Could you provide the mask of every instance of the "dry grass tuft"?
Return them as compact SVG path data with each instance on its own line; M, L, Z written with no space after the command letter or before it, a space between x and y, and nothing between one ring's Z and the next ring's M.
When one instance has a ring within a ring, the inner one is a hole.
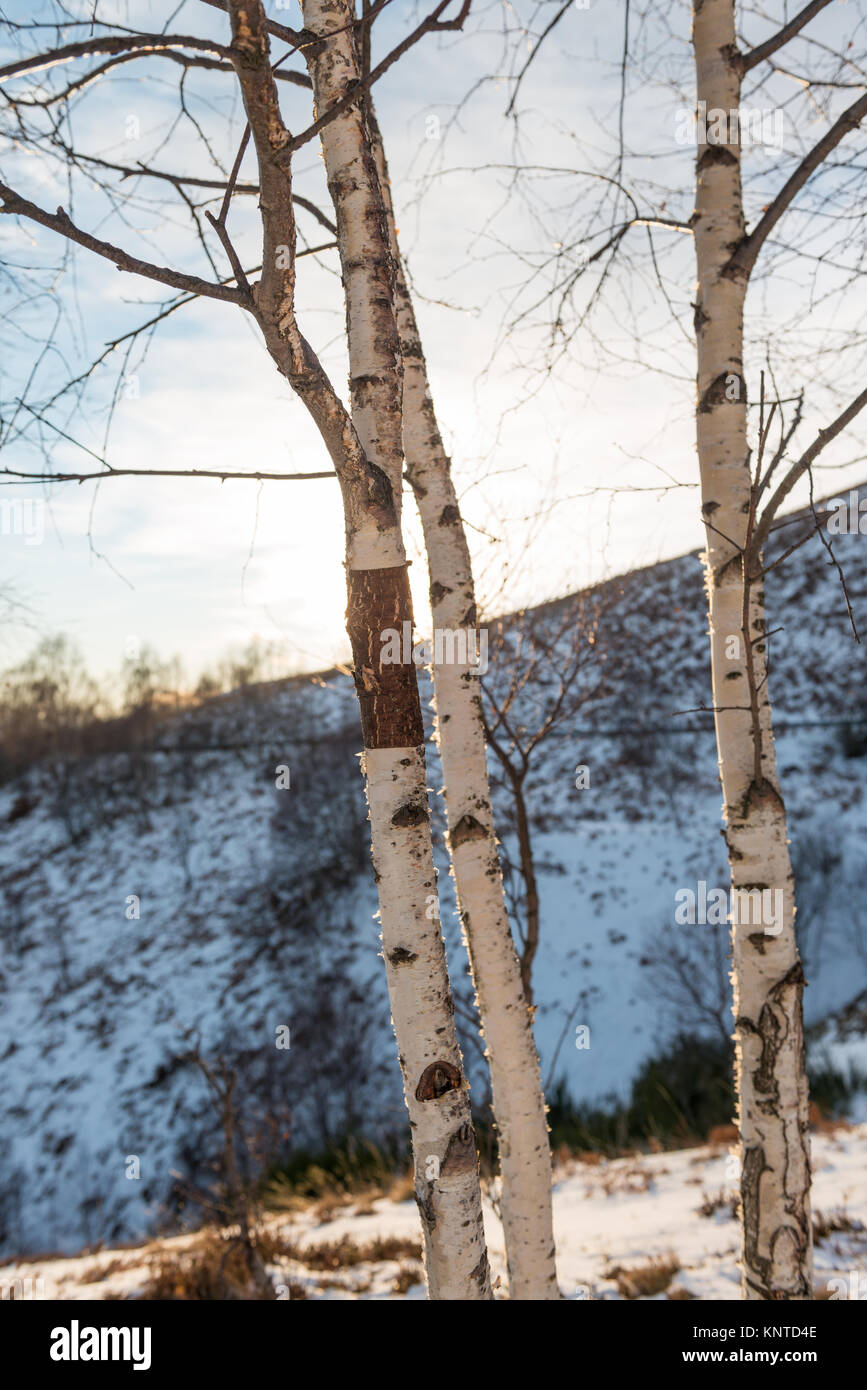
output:
M94 1264L79 1276L79 1283L90 1284L101 1282L110 1276L121 1271L131 1267L131 1261L117 1258L102 1264Z
M424 1282L424 1276L420 1269L407 1265L402 1265L393 1282L392 1289L395 1294L405 1295L411 1287Z
M646 1264L627 1269L617 1265L605 1273L605 1278L615 1280L621 1297L630 1300L654 1296L666 1291L674 1275L680 1271L681 1267L679 1260L673 1254L667 1257L657 1256L650 1259Z
M377 1237L367 1243L359 1244L347 1236L334 1241L301 1246L287 1237L268 1233L259 1237L259 1251L266 1263L287 1259L295 1261L310 1270L330 1272L367 1263L406 1259L421 1260L421 1244L414 1239L403 1237Z
M645 1193L653 1189L654 1175L636 1162L611 1167L600 1179L600 1187L609 1197L619 1193Z
M813 1212L813 1239L815 1244L819 1244L834 1234L845 1234L860 1233L864 1231L863 1223L856 1218L852 1218L845 1212L838 1211L824 1215L818 1211Z
M701 1204L696 1208L697 1213L706 1218L711 1218L719 1211L728 1209L728 1213L731 1218L737 1218L739 1207L739 1198L738 1194L721 1188L717 1194L713 1195L703 1191Z
M255 1287L241 1245L232 1236L210 1229L205 1232L199 1241L184 1251L159 1253L150 1263L151 1274L140 1294L141 1299L151 1301L263 1301L267 1296ZM266 1262L268 1257L260 1245L259 1253Z

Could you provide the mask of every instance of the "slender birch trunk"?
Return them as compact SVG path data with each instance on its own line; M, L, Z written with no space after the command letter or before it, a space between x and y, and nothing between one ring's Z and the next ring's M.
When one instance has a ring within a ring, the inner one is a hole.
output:
M395 407L394 382L370 383L370 409L358 413L368 438L363 440L297 325L294 307L294 228L290 162L283 152L291 139L280 114L261 0L229 0L232 23L232 52L258 157L264 239L261 280L254 289L257 317L271 355L315 420L339 476L346 520L348 595L347 628L352 645L364 745L363 768L366 779L386 974L413 1141L417 1200L421 1212L430 1298L474 1301L492 1297L483 1227L476 1147L439 922L428 918L427 905L436 888L427 797L423 725L414 666L383 663L382 630L412 620L411 600L399 518L399 493L390 477L394 464L393 439L377 440L373 415ZM348 273L347 254L365 256L364 235L375 235L374 218L365 224L369 202L350 187L338 213L348 315L363 326L374 354L381 306L370 300L372 281ZM304 5L306 23L316 32L346 31L347 5L324 2ZM314 74L341 67L333 38L311 57ZM351 138L345 130L334 138L349 153Z
M508 918L490 794L478 675L472 642L467 640L467 660L433 661L436 736L443 768L449 849L461 920L487 1049L502 1176L502 1209L511 1299L558 1300L552 1213L551 1167L546 1110L531 1019ZM471 559L447 456L436 418L417 323L400 256L383 143L370 102L367 115L385 204L394 267L397 317L404 368L403 437L407 472L421 516L428 560L434 629L475 633L477 618ZM449 653L457 658L460 651L455 644Z
M746 918L746 899L735 891L732 936L737 1092L741 1163L743 1297L749 1299L810 1299L812 1273L808 1108L802 1015L803 973L795 938L794 884L788 849L786 815L777 777L768 685L762 583L745 572L743 560L753 516L743 357L744 303L749 275L729 264L745 234L738 139L714 139L713 112L739 112L741 82L733 0L695 0L693 30L699 103L707 103L709 142L699 139L694 224L698 282L695 318L698 354L697 440L707 544L706 574L709 608L715 720L732 890L780 890L783 913L770 932Z

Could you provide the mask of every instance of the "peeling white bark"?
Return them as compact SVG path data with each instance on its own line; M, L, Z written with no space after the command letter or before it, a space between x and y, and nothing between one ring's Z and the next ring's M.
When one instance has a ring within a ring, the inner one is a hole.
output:
M784 908L782 929L774 936L756 926L732 924L737 1099L741 1157L743 1295L748 1299L810 1299L812 1275L809 1133L802 1014L803 975L795 937L794 885L788 848L785 810L777 778L766 664L762 583L753 586L749 620L760 706L761 762L758 773L744 640L737 660L727 656L727 638L741 634L744 576L738 548L746 543L751 483L746 424L746 388L743 376L743 325L747 275L728 265L745 232L738 145L699 145L694 226L698 277L696 312L698 359L697 439L707 543L707 574L715 719L732 887L782 889ZM695 0L693 29L698 98L710 108L737 111L741 99L733 0Z
M402 362L394 305L394 271L381 192L363 109L357 104L322 129L321 138L329 189L335 210L346 306L353 426L371 467L380 471L390 508L388 521L375 511L348 529L349 628L362 713L364 758L386 972L413 1139L416 1195L424 1233L429 1291L431 1299L489 1299L491 1292L482 1218L477 1154L438 913L429 915L428 903L438 901L427 796L423 734L415 666L382 666L383 633L412 619L400 525L403 455L402 424ZM352 29L353 7L347 0L301 0L306 31L329 37L304 49L319 112L339 101L360 76Z
M320 135L329 191L334 206L345 301L353 423L369 458L384 470L391 484L398 516L401 508L403 451L401 411L402 367L393 296L394 268L388 243L383 202L362 106L358 103L324 127ZM311 34L329 34L333 37L305 49L305 58L313 84L317 117L346 95L359 78L358 57L352 31L353 7L347 0L301 0L304 25Z
M424 747L367 749L364 756L383 944L392 1013L413 1136L416 1196L422 1218L430 1298L468 1300L490 1297L488 1265L480 1213L478 1163L466 1081L453 1021L453 1007L438 913L427 918L427 903L437 892L425 782Z
M506 909L501 867L492 810L477 676L467 664L446 661L434 664L436 735L443 767L450 856L462 923L487 1048L502 1173L502 1212L512 1299L543 1300L558 1298L552 1217L551 1168L546 1110L532 1025ZM403 436L408 475L417 500L427 551L434 628L457 631L477 625L471 560L451 474L433 406L421 342L399 252L386 162L381 138L372 119L372 134L396 271L396 303L404 367Z

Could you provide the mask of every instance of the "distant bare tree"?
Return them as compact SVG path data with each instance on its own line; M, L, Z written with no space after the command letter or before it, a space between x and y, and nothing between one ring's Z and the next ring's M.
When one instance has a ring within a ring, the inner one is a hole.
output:
M532 970L540 940L540 907L528 780L544 744L553 735L560 734L583 708L606 695L613 670L604 637L604 613L610 609L612 598L579 596L498 621L489 655L491 670L483 682L482 708L487 741L500 763L513 804L523 893L523 922L519 922L519 956L522 982L528 1005L533 1006Z
M275 1298L276 1294L266 1270L256 1242L257 1219L253 1208L253 1195L248 1182L241 1174L238 1162L238 1145L241 1140L235 1095L238 1079L237 1072L221 1057L211 1060L205 1059L197 1043L184 1059L195 1065L205 1079L219 1122L222 1140L221 1171L224 1189L218 1209L224 1221L237 1227L237 1235L226 1244L223 1266L235 1245L241 1249L253 1286L259 1298Z

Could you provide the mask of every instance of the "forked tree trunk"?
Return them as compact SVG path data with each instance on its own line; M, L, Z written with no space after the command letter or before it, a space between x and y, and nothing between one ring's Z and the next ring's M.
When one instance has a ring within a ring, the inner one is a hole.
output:
M349 567L349 625L359 697L373 715L365 742L365 761L386 962L395 982L392 994L395 1029L403 1039L418 1027L419 1011L433 968L444 977L446 991L438 1000L436 1024L425 1044L426 1067L409 1068L415 1100L442 1119L436 1141L416 1151L416 1192L426 1239L432 1251L444 1240L436 1200L455 1179L478 1186L478 1163L465 1083L461 1082L459 1102L446 1100L462 1072L438 913L428 911L428 903L437 901L428 804L424 742L415 665L382 665L386 634L412 621L405 555L396 567L387 549L380 560L375 550L361 556L361 568ZM381 468L389 480L399 530L403 459L402 420L403 369L394 300L394 267L389 244L382 193L362 106L356 104L322 130L321 139L329 190L334 205L345 298L353 424L369 459ZM347 0L303 0L302 11L307 32L334 35L324 43L307 47L305 54L319 114L344 98L359 78L358 55L351 23L355 7ZM392 702L383 697L388 684L411 688L417 724L394 732L384 743L375 725L380 708L387 715ZM415 911L423 922L428 955L407 947L405 922ZM472 1296L484 1295L488 1287L487 1265L471 1268ZM423 872L422 893L414 898L407 877L407 862ZM448 1037L450 1056L443 1062L442 1036ZM436 1289L432 1280L431 1296L456 1297ZM400 940L390 950L389 936Z
M439 922L426 911L436 888L426 784L423 727L414 665L383 665L383 630L413 619L395 486L393 436L378 440L373 418L386 399L394 410L394 384L370 382L370 410L359 414L368 437L363 441L297 325L294 308L294 258L285 251L296 246L289 161L283 153L290 139L280 115L261 0L229 0L233 34L232 53L258 155L264 235L262 278L255 290L257 315L271 355L311 413L328 448L340 481L347 526L348 624L361 714L366 779L386 974L413 1141L417 1199L421 1210L430 1298L462 1300L490 1299L491 1290L482 1219L476 1147ZM370 301L371 280L351 274L350 253L366 257L366 237L375 237L375 217L368 220L369 194L355 189L347 167L346 195L336 198L349 318L364 327L370 352L375 354L381 306ZM328 104L330 71L337 80L343 61L339 48L347 33L347 5L324 2L304 5L305 24L314 32L338 33L318 50L307 50L319 102ZM357 136L344 129L334 134L339 158L357 159Z
M794 884L787 844L786 814L778 783L768 690L762 581L752 584L746 627L755 658L751 672L742 627L745 578L741 552L746 545L751 493L743 354L743 325L747 275L726 268L744 233L739 142L702 142L699 136L694 224L698 282L695 321L698 347L697 440L707 544L706 578L709 603L714 709L732 888L781 890L783 908L779 931L766 932L761 924L733 920L732 933L737 1095L741 1153L743 1296L748 1299L810 1299L812 1266L808 1108L802 1015L803 974L794 932ZM693 34L697 73L697 100L706 103L709 133L720 132L712 113L739 112L740 84L733 0L695 0ZM759 737L755 736L750 696L757 700Z
M509 923L491 804L477 665L470 640L465 661L433 661L436 733L443 770L449 849L460 914L487 1049L502 1176L502 1210L511 1298L528 1300L558 1299L552 1215L551 1166L545 1103L531 1019ZM418 327L399 252L387 167L381 138L371 107L367 113L385 202L394 264L397 316L404 367L403 436L407 473L417 501L426 545L434 628L452 632L476 630L477 618L471 560L447 456L436 419ZM458 657L459 647L444 645L443 652Z

